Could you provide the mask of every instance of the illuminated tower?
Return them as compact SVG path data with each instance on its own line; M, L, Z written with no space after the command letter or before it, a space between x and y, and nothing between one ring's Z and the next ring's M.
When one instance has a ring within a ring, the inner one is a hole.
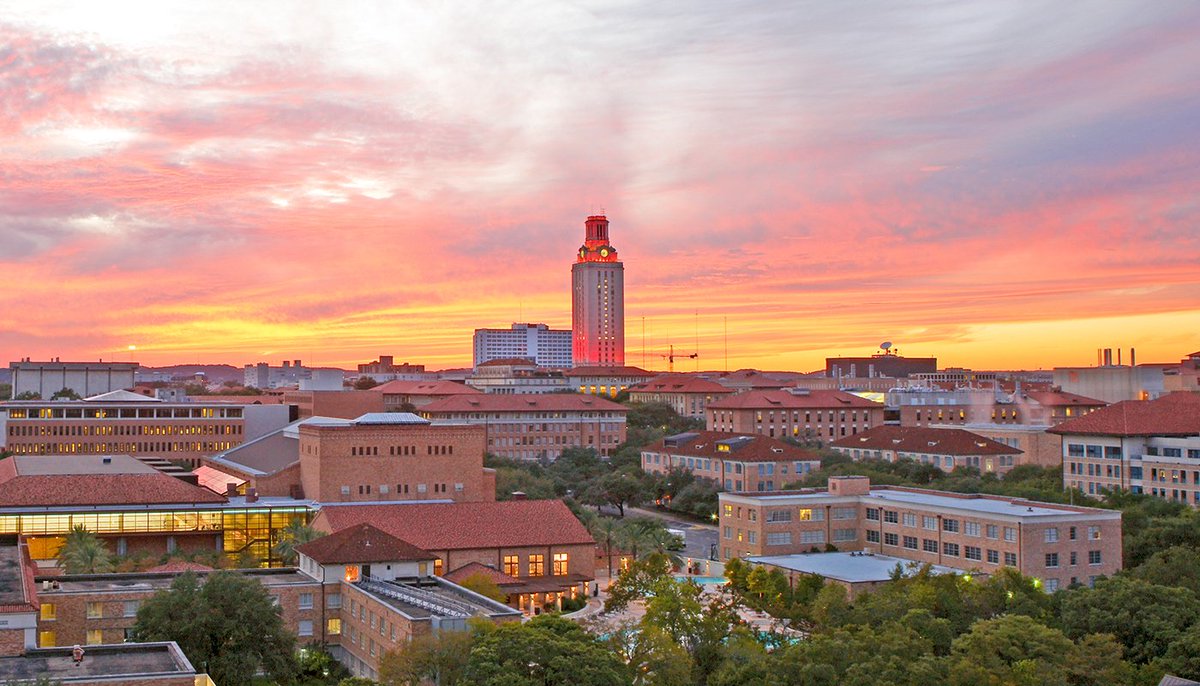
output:
M623 366L625 359L624 339L623 266L608 239L608 220L604 215L587 217L585 241L578 251L576 261L572 268L572 283L573 361L576 366Z

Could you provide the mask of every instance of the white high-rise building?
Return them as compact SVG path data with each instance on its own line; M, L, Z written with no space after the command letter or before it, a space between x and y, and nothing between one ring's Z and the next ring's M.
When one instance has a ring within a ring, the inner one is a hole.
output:
M588 216L586 223L585 243L579 249L576 261L572 268L572 294L573 357L575 366L623 366L625 361L623 290L623 265L619 260L616 249L608 243L608 219L604 215Z
M474 368L492 360L521 358L532 360L538 367L567 368L572 367L572 331L550 329L546 324L524 323L513 323L510 329L476 329L473 336L474 358Z

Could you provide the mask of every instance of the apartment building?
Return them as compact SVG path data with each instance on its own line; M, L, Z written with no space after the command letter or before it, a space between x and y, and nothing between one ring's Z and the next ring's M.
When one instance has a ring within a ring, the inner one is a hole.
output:
M715 400L732 395L736 392L715 382L691 375L663 375L628 388L630 401L637 403L664 403L670 405L675 412L681 416L702 420L706 418L707 405Z
M446 397L420 408L420 415L430 420L460 422L485 427L487 452L502 457L527 460L556 459L564 449L572 447L593 448L606 457L626 438L626 407L598 397L566 393L499 395L484 394Z
M987 574L1005 565L1040 580L1049 592L1073 583L1092 584L1098 576L1113 574L1122 568L1121 512L974 494L969 495L889 486L871 486L867 477L851 476L830 478L827 489L772 493L720 493L720 557L786 556L821 551L832 545L840 551L863 551L960 570Z
M541 368L532 359L516 358L498 358L479 364L472 374L466 381L467 385L485 394L521 395L565 392L570 388L562 370Z
M457 395L475 395L481 393L478 389L464 384L446 380L416 381L395 380L382 384L371 390L381 394L383 402L383 411L392 412L413 411L441 398Z
M1053 426L1104 407L1106 402L1076 394L1054 390L1044 391L1016 391L1012 393L999 393L989 389L960 388L951 390L922 388L896 389L888 393L888 403L899 407L901 426L961 425L980 424L1041 426Z
M121 453L137 455L152 455L197 464L203 456L214 454L282 427L289 421L289 408L279 405L249 405L214 402L168 402L123 390L118 390L80 400L36 401L13 401L0 403L0 448L21 455L56 455L68 459L73 456Z
M473 366L477 367L487 362L498 359L523 358L533 360L538 367L566 369L572 367L572 330L552 330L548 325L537 323L513 323L509 329L493 329L485 328L475 329L473 336Z
M657 376L657 374L634 366L612 365L600 365L596 366L577 366L563 373L567 381L567 388L582 394L595 395L612 398L638 384L644 383Z
M835 390L794 389L749 391L714 401L707 405L707 429L711 431L759 434L774 438L790 438L828 443L839 438L856 434L884 423L884 405L847 392Z
M771 438L754 434L734 434L710 431L697 431L668 436L645 447L641 453L642 469L649 473L667 474L674 469L688 470L698 477L711 480L727 491L755 490L760 491L773 491L782 489L784 485L802 478L810 472L820 468L820 458L811 451Z
M1200 393L1174 392L1153 400L1132 400L1122 401L1052 428L1050 432L1062 437L1062 464L1064 485L1092 495L1100 495L1109 490L1128 490L1200 507Z
M829 447L856 460L875 459L893 462L905 458L932 465L948 472L959 467L973 467L984 473L1004 474L1020 463L1021 450L958 428L941 428L890 426L873 427L859 434L838 439L830 443Z

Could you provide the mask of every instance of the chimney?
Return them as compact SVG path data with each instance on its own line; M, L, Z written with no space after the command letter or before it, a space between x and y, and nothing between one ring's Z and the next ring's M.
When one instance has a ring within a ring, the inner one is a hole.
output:
M1112 366L1112 349L1108 348L1104 348L1104 366Z
M1116 351L1117 355L1116 360L1117 367L1121 365L1121 350L1119 347Z
M247 504L254 503L258 501L258 496L255 488L251 487L246 490L246 496L245 500Z
M1102 366L1102 351L1099 347L1097 350L1097 360L1096 365L1097 367Z
M1135 349L1131 347L1129 355L1131 368L1136 366Z
M225 496L232 497L237 495L237 483L233 482L227 482L226 485Z
M520 491L513 491L512 494L512 500L516 501L521 500L527 500L527 493Z
M302 361L298 359L293 361L293 366L298 368L302 366L301 362Z
M284 368L288 368L290 367L290 363L287 359L282 362L282 367Z

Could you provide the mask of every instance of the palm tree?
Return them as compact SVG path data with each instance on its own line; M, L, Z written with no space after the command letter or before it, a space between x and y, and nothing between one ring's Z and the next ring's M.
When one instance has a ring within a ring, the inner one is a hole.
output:
M608 577L612 579L612 563L614 547L619 547L618 541L621 535L621 521L609 517L594 517L587 522L589 531L593 537L602 548L607 559Z
M76 525L67 536L58 556L59 565L69 574L93 574L110 572L113 568L112 556L104 544L94 533L90 532L82 525Z
M309 542L325 535L325 533L312 528L298 518L281 531L277 542L272 550L285 565L292 565L296 563L298 555L295 549L302 544Z

